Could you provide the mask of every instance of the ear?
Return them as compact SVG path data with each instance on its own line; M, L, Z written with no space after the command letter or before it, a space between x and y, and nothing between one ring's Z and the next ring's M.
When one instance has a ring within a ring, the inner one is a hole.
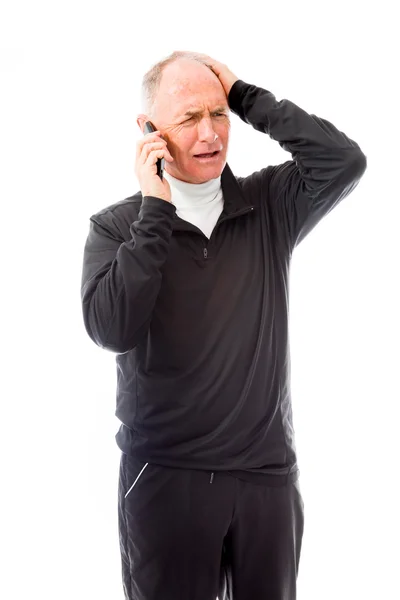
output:
M139 114L137 118L137 123L142 132L143 134L144 132L144 124L149 120L147 116L143 114Z

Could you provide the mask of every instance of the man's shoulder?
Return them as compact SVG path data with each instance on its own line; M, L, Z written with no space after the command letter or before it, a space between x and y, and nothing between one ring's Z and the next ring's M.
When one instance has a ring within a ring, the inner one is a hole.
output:
M241 176L235 175L235 178L240 185L245 186L255 186L264 185L269 182L273 174L277 171L284 170L293 164L294 160L288 160L283 163L275 164L271 164L256 170L245 176Z
M142 195L140 191L135 194L118 201L106 206L98 211L92 215L92 217L99 218L106 216L110 213L118 215L123 215L130 212L135 211L138 213L142 202Z
M138 219L138 217L142 201L142 195L140 191L133 195L104 207L91 215L90 220L113 233L117 234L125 239L129 239L130 235L129 231L132 223Z
M264 199L268 204L269 200L274 201L274 198L270 198L271 191L271 182L282 181L288 178L292 174L296 167L296 163L292 160L288 160L282 163L272 164L254 171L248 175L244 176L235 175L235 178L245 196L251 197L254 204L260 203L265 204Z

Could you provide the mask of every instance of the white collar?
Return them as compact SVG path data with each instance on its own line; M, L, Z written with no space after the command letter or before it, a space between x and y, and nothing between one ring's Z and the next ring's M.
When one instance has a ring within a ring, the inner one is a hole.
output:
M216 199L221 189L221 176L203 183L195 184L182 181L172 176L164 170L164 176L170 185L171 189L171 198L172 202L178 209L189 208L194 208L206 205Z

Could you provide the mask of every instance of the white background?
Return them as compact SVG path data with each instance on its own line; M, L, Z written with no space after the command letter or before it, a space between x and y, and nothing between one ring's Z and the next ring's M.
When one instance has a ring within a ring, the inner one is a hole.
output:
M291 341L293 409L305 512L305 529L298 584L298 600L338 600L400 598L398 575L399 553L399 322L399 147L398 47L394 2L260 2L192 2L70 2L11 2L4 4L0 15L1 275L2 356L0 441L1 473L1 595L3 599L123 600L117 526L117 486L120 454L114 439L119 423L114 415L116 379L115 356L93 345L83 327L80 300L82 254L91 214L138 191L134 170L135 145L141 134L136 123L142 74L155 62L176 49L204 52L227 64L239 78L267 89L330 121L358 143L368 158L368 168L358 187L294 251L291 280ZM234 173L241 176L291 157L275 142L233 116L228 161Z

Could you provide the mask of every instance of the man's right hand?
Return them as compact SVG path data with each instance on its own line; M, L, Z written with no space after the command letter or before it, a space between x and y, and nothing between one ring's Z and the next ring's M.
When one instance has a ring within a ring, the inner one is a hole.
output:
M165 178L161 179L157 174L157 160L162 157L169 162L174 161L167 147L166 141L161 138L160 131L156 131L146 135L137 142L137 148L135 168L135 172L141 188L142 196L153 196L171 202L171 190L168 182Z

